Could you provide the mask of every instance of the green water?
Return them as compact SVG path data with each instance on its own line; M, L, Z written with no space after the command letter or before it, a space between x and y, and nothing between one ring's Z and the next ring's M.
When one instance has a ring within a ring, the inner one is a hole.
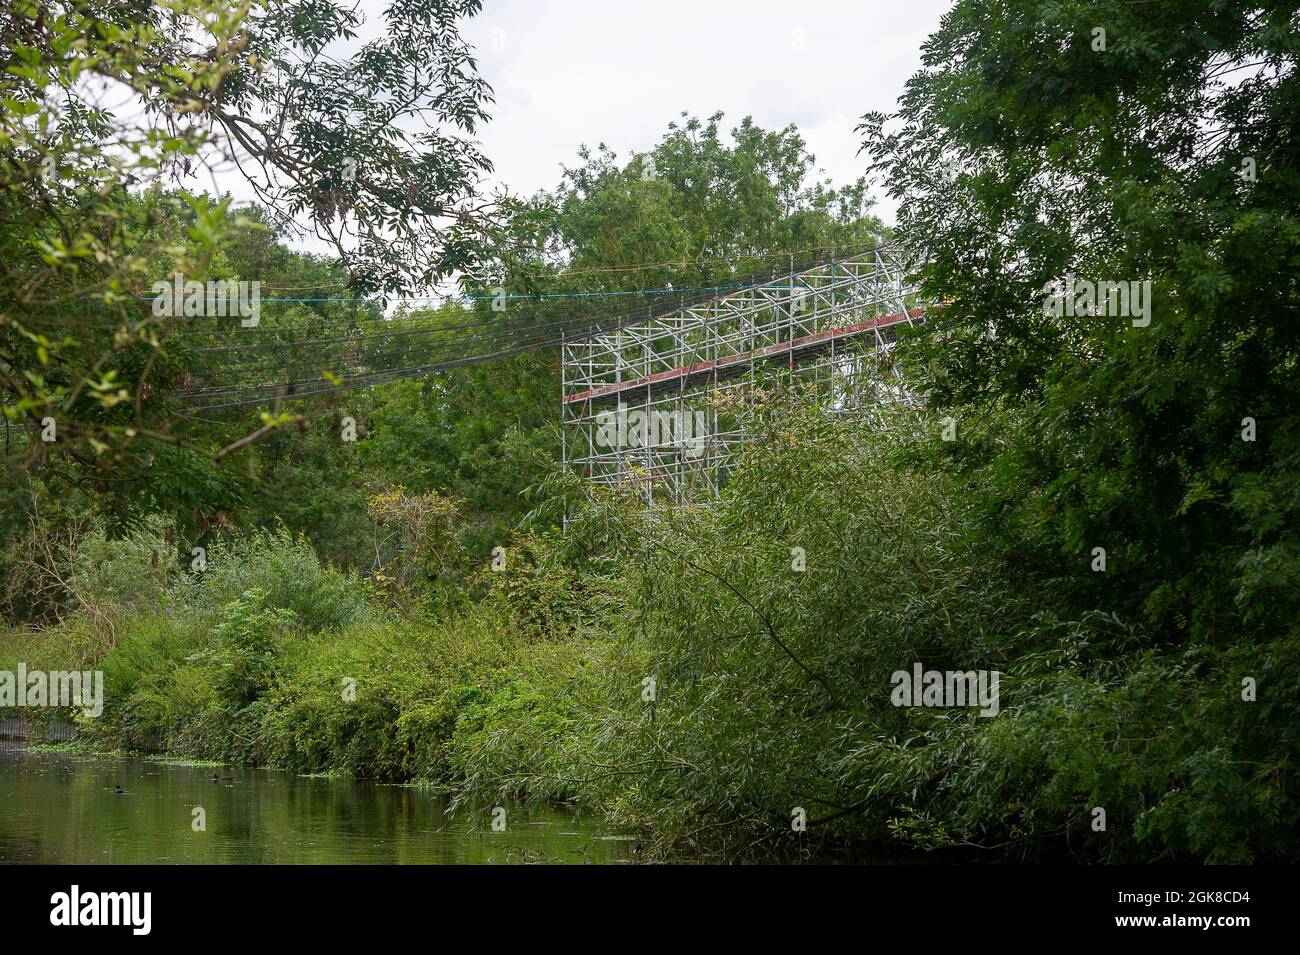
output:
M616 863L629 861L629 839L603 829L599 822L554 809L530 812L518 806L506 807L505 831L492 831L490 816L447 817L445 801L425 789L338 778L308 778L272 771L57 753L0 752L0 863L364 863L371 864ZM206 812L206 831L193 831L196 806ZM232 780L213 782L213 773Z

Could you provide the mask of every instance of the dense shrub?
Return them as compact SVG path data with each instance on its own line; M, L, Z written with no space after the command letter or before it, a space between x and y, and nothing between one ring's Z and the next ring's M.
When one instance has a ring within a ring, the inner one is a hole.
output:
M657 512L653 520L616 516L639 549L619 564L628 579L620 645L599 668L600 691L575 713L573 683L563 683L564 700L516 691L498 703L485 730L467 736L457 756L483 800L509 790L577 798L651 834L656 851L768 853L890 842L928 849L1109 860L1189 859L1219 861L1289 858L1295 853L1297 779L1289 757L1300 729L1300 683L1294 675L1295 631L1269 639L1247 632L1233 645L1204 642L1173 648L1152 642L1139 620L1091 609L1070 617L1059 586L1036 589L1011 566L990 562L982 538L982 499L928 459L943 426L905 408L886 412L874 427L812 411L773 410L717 507ZM928 670L1000 670L1000 713L987 719L970 709L892 706L890 675L919 662ZM514 700L563 715L551 732L508 712ZM1256 703L1242 699L1244 676L1269 689ZM1095 808L1108 812L1106 832L1092 830ZM791 824L801 807L809 828L799 835ZM806 570L793 569L795 547L803 548Z
M632 498L602 493L576 515L564 540L524 535L507 549L504 571L484 570L485 594L454 613L396 621L368 613L357 580L322 568L302 540L275 534L217 549L206 573L185 577L174 613L124 613L110 648L78 617L53 630L10 634L7 652L38 662L93 661L106 672L107 709L87 732L103 746L438 784L462 807L491 806L504 799L571 800L646 833L648 852L746 856L891 846L995 857L1232 862L1290 857L1296 850L1297 778L1290 758L1300 736L1300 630L1252 625L1243 609L1236 640L1208 634L1178 643L1153 638L1147 616L1089 607L1069 578L1043 578L1004 558L1015 540L1044 533L1020 512L993 531L988 507L1000 472L981 464L1025 424L1004 412L963 422L966 458L955 465L939 424L913 408L879 408L874 416L841 416L775 400L760 406L751 424L758 434L715 507L642 511ZM998 715L984 718L973 708L894 707L891 676L918 663L932 670L1001 672ZM1258 702L1242 698L1246 679L1257 685ZM1106 831L1092 828L1097 808L1106 810ZM809 823L801 834L791 824L801 810Z
M220 622L212 631L207 648L186 659L210 668L217 673L215 688L218 697L223 704L235 708L252 704L272 683L277 653L277 638L295 623L293 612L282 609L265 607L265 592L255 589L227 605Z
M263 593L262 604L267 608L291 611L302 625L312 629L347 626L369 616L364 587L357 577L322 566L307 538L281 530L220 539L206 549L206 568L184 574L177 587L177 598L186 611L207 616L256 588Z
M559 541L533 533L523 533L508 547L503 547L496 553L501 565L487 574L490 588L521 633L537 638L563 638L594 621L603 605L597 582L590 576L568 565L559 556Z
M163 606L176 566L173 550L158 527L153 522L121 538L110 538L101 525L79 540L70 562L69 588L79 605L101 619L118 611L157 611Z

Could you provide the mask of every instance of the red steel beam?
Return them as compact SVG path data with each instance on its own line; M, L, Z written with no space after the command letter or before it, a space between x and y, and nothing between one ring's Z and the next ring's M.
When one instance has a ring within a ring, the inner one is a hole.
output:
M889 326L924 315L925 309L917 308L909 311L881 317L841 328L834 328L787 342L778 343L752 352L681 366L635 380L609 384L563 397L563 402L567 404L617 393L648 385L718 369L760 358L766 358L814 346L832 340L860 334L877 328Z

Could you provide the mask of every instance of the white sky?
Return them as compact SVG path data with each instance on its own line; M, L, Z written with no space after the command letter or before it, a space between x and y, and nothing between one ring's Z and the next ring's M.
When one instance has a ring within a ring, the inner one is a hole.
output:
M482 13L466 23L465 35L478 51L480 71L493 87L497 99L480 139L496 170L496 179L525 194L557 185L562 164L575 165L578 145L604 142L623 158L654 146L683 110L704 118L721 109L727 131L747 115L769 130L795 123L824 171L839 185L863 175L865 165L854 128L864 112L892 110L906 80L920 67L920 46L952 3L948 0L660 0L486 0ZM879 194L877 211L892 221L894 208ZM381 11L384 0L361 0L365 9Z

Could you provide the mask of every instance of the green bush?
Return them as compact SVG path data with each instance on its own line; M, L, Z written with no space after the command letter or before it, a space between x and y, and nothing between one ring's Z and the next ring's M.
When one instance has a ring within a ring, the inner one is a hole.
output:
M588 576L565 564L558 556L559 541L532 533L524 533L503 553L504 567L487 573L491 593L498 598L511 620L526 635L540 639L565 638L582 626L593 622L598 605L598 594Z
M117 638L112 647L92 665L104 672L105 708L102 716L85 724L85 731L91 740L103 746L141 752L165 752L168 748L168 738L191 720L198 709L215 697L214 674L199 671L186 661L204 646L209 636L204 625L192 619L167 617L155 613L134 615L119 620Z
M265 592L255 589L225 606L220 622L213 630L207 647L188 658L188 662L205 665L217 672L216 689L220 701L229 707L237 708L251 704L271 685L277 653L277 638L296 621L292 611L265 607Z
M597 676L601 671L602 644L575 640L539 645L517 656L510 665L495 672L485 685L459 694L460 709L447 752L448 775L456 784L456 805L491 806L507 799L525 799L534 802L576 799L589 790L582 777L591 771L584 760L591 734L597 728L601 696Z
M265 608L291 611L303 626L315 630L342 627L367 619L371 614L365 600L365 588L358 578L322 566L307 538L280 530L218 540L207 549L205 569L184 574L176 587L177 598L186 611L211 617L231 601L239 599L254 589L262 590Z
M1059 586L1036 586L1011 567L990 562L984 538L984 500L945 469L929 466L941 427L909 409L881 409L876 425L776 403L753 422L758 434L715 508L658 509L652 519L633 516L616 501L596 501L623 543L619 568L626 578L618 646L602 658L593 689L555 672L539 683L518 679L491 687L488 698L461 714L454 753L467 800L514 792L576 799L648 832L652 852L766 854L879 844L1030 857L1092 858L1113 861L1287 859L1297 850L1297 778L1289 757L1300 733L1300 682L1284 661L1295 658L1296 633L1268 640L1247 632L1233 645L1204 641L1175 648L1152 643L1142 621L1089 610L1067 618ZM984 719L971 709L892 706L890 675L918 663L935 670L996 670L1002 673L999 715ZM1269 690L1256 704L1242 701L1242 679L1250 675ZM1109 814L1104 837L1091 830L1094 807ZM797 807L807 812L808 830L798 835L790 824Z
M156 526L150 524L122 538L115 539L108 537L103 527L98 526L79 541L71 560L69 586L79 606L98 615L118 611L156 611L162 608L170 581L176 567L173 550Z

